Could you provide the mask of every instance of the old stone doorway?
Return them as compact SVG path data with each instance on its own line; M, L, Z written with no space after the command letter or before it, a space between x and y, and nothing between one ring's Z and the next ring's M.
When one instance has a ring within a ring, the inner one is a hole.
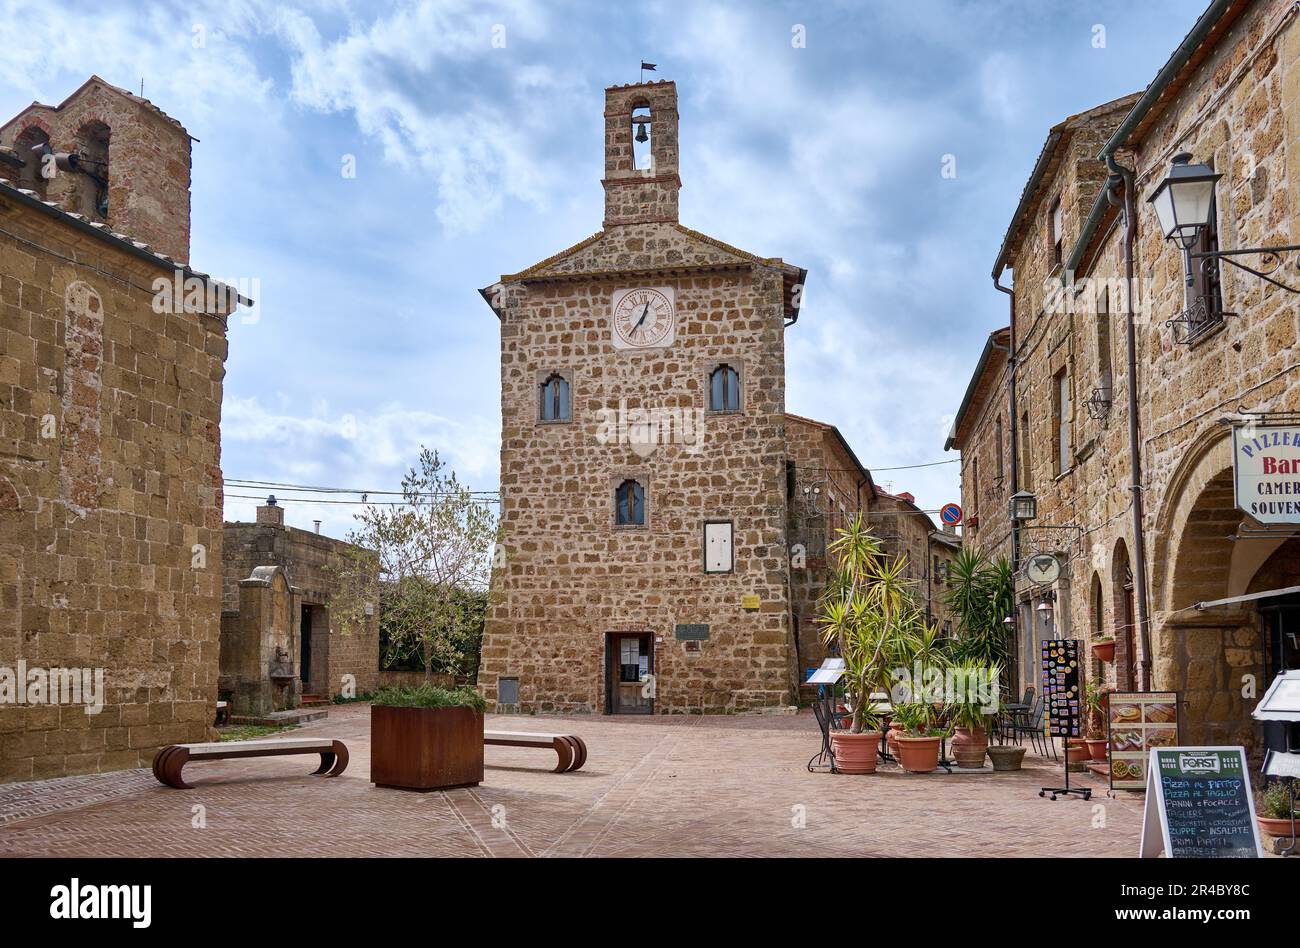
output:
M326 697L330 695L328 676L329 652L328 615L324 606L317 604L302 604L299 631L299 647L300 677L303 695Z
M654 653L651 634L647 633L612 632L606 636L606 714L652 714L654 707L653 685L650 679L654 671Z

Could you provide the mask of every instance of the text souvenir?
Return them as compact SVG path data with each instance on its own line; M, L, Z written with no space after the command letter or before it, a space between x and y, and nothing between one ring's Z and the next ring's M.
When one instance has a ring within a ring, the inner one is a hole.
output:
M1050 735L1061 737L1078 737L1080 733L1081 689L1079 658L1080 642L1074 639L1064 640L1059 639L1042 642L1042 691L1047 717L1047 730Z

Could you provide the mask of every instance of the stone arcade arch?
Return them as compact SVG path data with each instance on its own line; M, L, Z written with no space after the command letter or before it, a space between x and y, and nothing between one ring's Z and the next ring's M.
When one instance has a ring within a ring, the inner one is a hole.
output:
M1183 695L1183 741L1257 745L1260 733L1249 717L1264 668L1257 602L1197 610L1195 604L1243 594L1265 576L1264 566L1280 571L1272 558L1281 541L1237 538L1244 515L1235 508L1230 430L1217 424L1191 442L1180 465L1175 469L1161 503L1152 540L1154 688L1179 690Z

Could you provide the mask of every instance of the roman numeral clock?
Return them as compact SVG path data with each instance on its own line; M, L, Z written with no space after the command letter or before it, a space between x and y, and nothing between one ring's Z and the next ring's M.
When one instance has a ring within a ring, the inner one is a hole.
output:
M642 288L616 290L612 298L611 321L612 327L611 338L615 347L621 349L642 349L670 346L675 339L675 297L673 287Z

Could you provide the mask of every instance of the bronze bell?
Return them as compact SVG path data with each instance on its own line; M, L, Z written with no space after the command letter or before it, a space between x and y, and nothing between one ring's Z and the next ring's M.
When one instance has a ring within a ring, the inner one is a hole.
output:
M638 123L638 130L634 140L641 143L648 141L648 136L645 122Z

